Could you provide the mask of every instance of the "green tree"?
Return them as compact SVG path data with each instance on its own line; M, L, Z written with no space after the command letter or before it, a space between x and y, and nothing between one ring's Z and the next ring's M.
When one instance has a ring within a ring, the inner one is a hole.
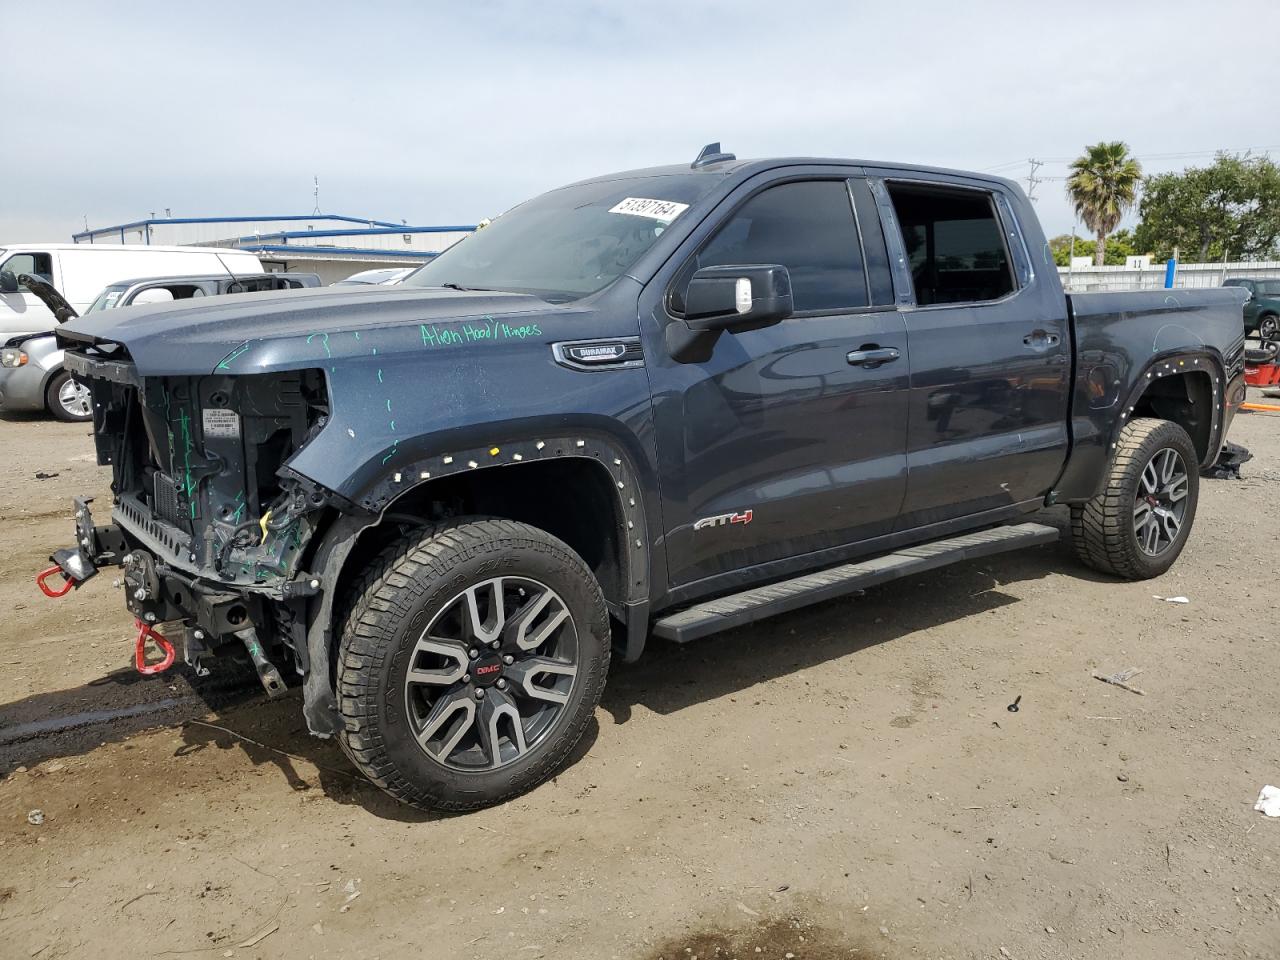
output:
M1105 265L1106 236L1115 229L1127 210L1133 206L1142 176L1140 164L1128 154L1128 145L1120 140L1087 146L1084 153L1071 164L1071 173L1067 182L1067 192L1077 214L1096 236L1095 265Z
M1108 236L1105 248L1105 266L1119 266L1124 264L1128 256L1137 255L1144 252L1135 241L1134 233L1127 229L1122 229ZM1064 267L1069 265L1072 254L1071 235L1063 234L1052 238L1049 242L1051 253L1057 266ZM1076 236L1074 247L1074 256L1096 258L1096 240Z
M1169 257L1176 246L1183 260L1203 262L1231 259L1265 259L1275 256L1280 235L1280 168L1268 158L1220 153L1211 166L1151 176L1145 178L1137 234L1138 242L1162 258Z

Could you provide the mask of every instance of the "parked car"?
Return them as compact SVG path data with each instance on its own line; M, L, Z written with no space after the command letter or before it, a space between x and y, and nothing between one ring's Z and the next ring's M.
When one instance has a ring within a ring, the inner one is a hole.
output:
M1268 341L1280 340L1280 279L1255 279L1233 278L1225 281L1223 285L1242 288L1248 295L1244 308L1244 323L1246 332Z
M281 671L301 675L303 713L313 733L337 737L354 764L390 795L422 807L469 810L526 792L562 767L590 722L614 653L632 662L652 635L680 643L943 564L1058 539L1058 529L1027 520L1045 504L1069 504L1076 554L1092 568L1132 581L1163 574L1183 550L1196 513L1200 469L1215 463L1244 390L1240 290L1182 290L1174 306L1163 291L1064 295L1033 208L1015 182L984 174L826 158L738 161L714 144L693 162L582 181L521 204L385 292L328 290L92 314L59 329L69 369L91 386L99 462L111 465L116 504L102 526L78 500L76 539L40 577L51 593L82 583L102 567L119 564L142 644L165 622L189 662L247 649L270 696L284 691Z
M392 285L398 283L418 268L410 267L408 268L381 268L362 271L354 274L343 280L335 282L332 286L353 285Z
M91 419L89 390L63 369L63 352L52 333L11 337L0 351L0 409L32 411L46 410L62 421L85 421ZM86 313L123 307L229 294L318 287L321 281L317 274L254 273L234 277L224 274L215 276L147 278L123 281L108 285L91 304ZM29 275L24 275L27 289L40 299L58 323L74 318L77 312L51 285Z
M84 313L104 286L122 277L136 276L159 277L218 274L259 274L263 268L256 255L243 251L218 248L105 244L14 244L0 246L0 342L16 336L48 331L55 325L52 315L44 303L17 279L24 274L35 276L52 285L77 313Z

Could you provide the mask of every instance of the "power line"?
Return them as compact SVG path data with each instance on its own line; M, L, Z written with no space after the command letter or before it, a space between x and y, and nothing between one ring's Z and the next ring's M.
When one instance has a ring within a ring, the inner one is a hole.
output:
M1205 156L1213 156L1219 153L1264 153L1274 150L1280 150L1280 145L1268 145L1270 146L1226 147L1207 150L1167 153L1157 153L1138 155L1133 158L1142 161L1153 161L1187 159ZM1040 161L1029 161L1025 159L1012 160L984 168L982 172L995 172L999 170L1016 167L1028 162L1033 162L1040 165L1047 164L1068 163L1074 161L1076 157L1050 157Z

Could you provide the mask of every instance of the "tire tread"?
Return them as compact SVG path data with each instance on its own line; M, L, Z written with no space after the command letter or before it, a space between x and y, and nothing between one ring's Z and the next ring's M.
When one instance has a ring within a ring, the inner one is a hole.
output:
M506 801L532 788L561 767L584 733L602 693L609 666L610 646L606 635L602 657L593 662L583 678L588 708L581 710L567 729L559 732L540 761L525 768L501 794L460 798L424 789L401 774L389 756L378 722L377 684L395 647L386 641L397 618L410 616L415 603L434 581L460 561L517 548L537 550L576 568L575 573L590 581L598 609L593 612L595 622L608 622L602 594L586 564L564 543L531 525L504 519L470 517L450 520L414 529L390 542L349 587L346 607L335 621L342 625L337 674L337 700L343 726L338 738L344 752L369 780L397 800L422 809L466 811Z
M1071 506L1071 538L1076 557L1089 568L1130 580L1147 579L1155 574L1140 555L1130 536L1133 506L1129 481L1146 466L1146 462L1156 451L1149 449L1159 434L1174 431L1180 434L1186 448L1195 451L1189 437L1180 425L1167 420L1145 417L1132 419L1121 431L1104 489L1088 502ZM1186 523L1190 526L1194 518L1194 499ZM1189 473L1195 471L1198 465L1193 458L1187 465ZM1198 485L1193 481L1188 496L1196 497Z

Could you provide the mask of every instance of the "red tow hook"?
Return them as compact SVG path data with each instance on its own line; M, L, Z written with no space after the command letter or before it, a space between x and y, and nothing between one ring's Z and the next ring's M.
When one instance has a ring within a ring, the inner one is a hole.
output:
M39 588L47 597L54 598L62 597L72 590L75 585L75 581L68 577L59 565L55 564L39 573L35 579ZM56 590L48 585L46 580L54 574L61 574L63 578L63 584L61 588Z
M135 667L140 674L147 675L153 675L166 671L175 661L175 648L168 640L142 621L134 619L139 631L135 645ZM145 647L148 639L154 642L164 653L164 658L157 663L149 664L145 663Z

